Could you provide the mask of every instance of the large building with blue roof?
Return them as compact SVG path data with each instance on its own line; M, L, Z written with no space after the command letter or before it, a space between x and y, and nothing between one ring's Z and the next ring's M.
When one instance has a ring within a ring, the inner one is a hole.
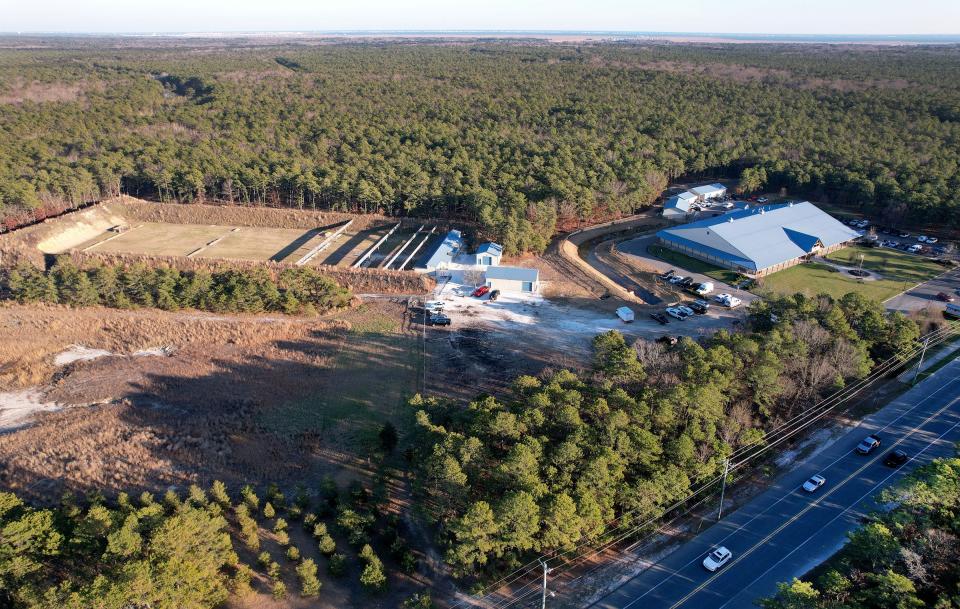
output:
M742 209L714 217L662 230L657 233L658 242L671 249L712 264L731 269L752 277L760 277L792 266L815 255L821 255L842 248L860 235L811 203L802 202Z

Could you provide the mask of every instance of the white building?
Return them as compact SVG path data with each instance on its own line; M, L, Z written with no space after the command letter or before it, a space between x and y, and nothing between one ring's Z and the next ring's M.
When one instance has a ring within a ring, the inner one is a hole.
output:
M700 202L715 198L719 198L725 195L727 190L726 187L718 183L713 184L698 186L691 189L689 192L695 195L696 201Z
M692 211L691 207L697 202L697 196L691 192L683 192L669 198L665 203L662 215L668 219L685 220Z
M481 245L473 255L474 259L473 264L480 266L498 266L501 260L503 251L502 245L492 242L488 242Z
M449 269L454 259L464 246L464 242L461 231L451 229L427 260L419 268L429 271L442 270Z
M539 273L537 269L503 266L489 266L485 273L486 285L492 289L496 289L502 292L531 293L538 293L540 288L539 279Z

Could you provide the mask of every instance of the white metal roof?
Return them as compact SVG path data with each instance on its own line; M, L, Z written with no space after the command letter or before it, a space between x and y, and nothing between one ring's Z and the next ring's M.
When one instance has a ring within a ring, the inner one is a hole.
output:
M718 183L714 183L715 184L697 186L689 190L697 196L704 196L726 192L726 187Z
M539 273L537 269L519 267L501 266L489 266L486 271L486 279L493 279L534 282L538 282Z
M745 209L659 231L657 235L667 241L702 249L713 255L744 267L759 270L800 257L813 251L818 242L822 247L829 247L855 239L860 235L809 202Z

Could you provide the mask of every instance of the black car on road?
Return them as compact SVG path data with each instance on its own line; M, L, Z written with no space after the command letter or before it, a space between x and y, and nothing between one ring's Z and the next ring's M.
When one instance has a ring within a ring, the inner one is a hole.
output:
M884 464L887 466L896 468L901 466L906 463L909 457L905 452L899 449L896 449L887 454L884 460Z
M650 317L662 325L665 325L669 323L669 319L663 313L659 313L655 312L650 314Z

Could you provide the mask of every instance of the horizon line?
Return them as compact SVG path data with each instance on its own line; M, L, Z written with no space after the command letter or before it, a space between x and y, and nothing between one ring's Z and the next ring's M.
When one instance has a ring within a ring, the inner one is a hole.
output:
M96 36L122 35L133 36L224 35L247 35L256 34L269 35L286 34L290 35L373 34L526 34L633 35L656 36L730 36L787 37L886 38L960 38L960 32L950 33L833 33L733 32L632 30L616 29L605 30L502 28L380 28L374 29L340 28L336 29L296 30L147 30L76 31L66 30L12 30L0 31L0 36L49 35L73 35Z

